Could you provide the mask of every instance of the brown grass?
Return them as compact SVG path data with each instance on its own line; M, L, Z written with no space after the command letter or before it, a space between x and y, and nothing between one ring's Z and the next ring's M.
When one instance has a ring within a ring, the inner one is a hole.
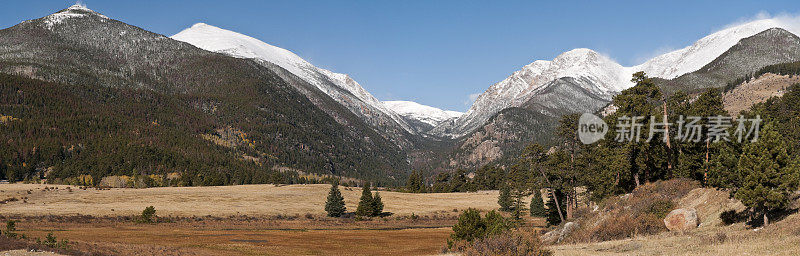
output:
M723 95L723 104L726 111L736 118L741 111L749 109L752 105L765 101L771 97L776 96L781 96L790 85L800 82L800 76L783 76L767 73L756 79L743 83L734 89L728 92Z
M172 187L139 189L125 188L101 190L93 189L82 189L73 186L71 191L65 186L26 184L0 184L0 198L19 198L20 200L7 202L3 207L2 215L18 215L29 216L82 214L96 216L121 216L138 215L145 207L153 205L160 216L210 216L225 217L236 215L260 216L289 215L304 215L309 213L318 216L324 215L324 203L330 186L325 184L276 186L272 185L254 185L207 187ZM457 215L458 211L470 207L485 211L497 208L497 191L483 191L471 193L449 193L417 194L381 191L381 195L387 212L392 212L394 216L444 214ZM341 187L348 211L355 211L360 195L360 188Z
M44 238L48 232L53 232L58 239L67 239L72 242L74 247L89 251L93 251L111 255L423 255L436 253L449 235L450 228L346 229L342 226L328 229L282 229L281 225L271 226L266 223L229 223L217 221L187 222L151 224L138 224L127 222L109 222L101 221L97 223L24 222L20 223L20 232L32 237Z
M472 193L415 194L380 191L386 211L394 213L390 217L365 220L330 218L325 216L324 205L330 185L292 185L288 186L254 185L215 187L191 187L98 189L63 186L28 184L0 184L0 198L18 198L0 206L0 220L17 219L19 232L32 239L43 238L51 231L59 240L67 239L76 250L111 255L427 255L436 254L446 242L459 211L470 207L485 211L497 208L497 191L484 191ZM136 224L133 218L149 205L154 206L161 222L156 224ZM359 188L340 187L350 212L354 211L361 192Z
M656 234L666 230L662 220L678 203L681 199L699 186L697 182L685 179L673 179L675 180L660 181L642 185L629 194L623 196L609 198L602 202L600 211L580 214L581 218L576 220L579 228L564 239L566 242L573 243L614 240L633 237L637 235Z

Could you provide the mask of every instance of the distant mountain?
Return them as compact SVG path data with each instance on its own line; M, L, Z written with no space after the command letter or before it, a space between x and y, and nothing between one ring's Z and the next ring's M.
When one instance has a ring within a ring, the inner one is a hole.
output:
M737 81L767 65L797 60L797 37L784 29L770 29L775 26L792 27L771 19L752 22L725 29L707 36L688 47L656 57L640 65L632 67L622 67L606 57L587 49L576 49L560 55L552 61L536 61L502 81L492 86L482 94L466 114L459 118L436 127L429 133L450 138L456 138L454 150L449 157L450 166L463 168L474 167L493 162L503 164L517 155L523 145L533 142L547 145L552 143L552 133L560 116L573 113L594 112L608 104L613 96L632 85L630 78L633 72L645 70L648 75L657 76L656 80L667 94L679 90L691 92L703 88L724 86L730 82ZM511 123L524 129L498 129L495 127L513 127ZM507 121L534 119L537 121L527 123ZM510 108L520 108L515 111L501 111ZM657 77L673 77L669 80ZM514 114L523 116L514 118Z
M266 43L255 38L202 23L198 23L172 36L171 38L188 43L203 49L221 53L240 58L250 58L271 63L284 69L308 83L314 86L360 117L377 130L404 148L410 148L412 139L408 139L408 133L413 134L417 132L397 114L391 111L360 85L346 74L340 74L316 67L290 51ZM305 94L313 100L314 96Z
M535 96L547 93L545 85L560 78L571 77L586 83L582 86L596 93L598 97L604 97L607 102L613 94L627 88L630 79L627 70L612 60L589 49L576 49L559 55L552 61L536 61L516 72L504 80L492 86L479 96L475 102L467 112L452 123L445 123L433 129L430 133L439 136L454 138L460 137L478 128L497 112L509 107L519 107ZM569 101L568 97L557 101Z
M231 161L255 161L269 167L289 167L309 172L367 178L389 182L403 176L409 167L406 154L393 142L374 130L358 116L315 87L305 86L302 93L297 85L300 79L292 78L285 69L246 59L235 58L212 52L109 18L80 5L75 5L48 16L24 22L0 31L0 72L24 76L73 86L73 91L85 100L98 101L98 108L106 108L105 104L116 102L125 105L105 119L75 123L53 129L88 129L99 122L105 124L110 120L123 120L100 127L102 133L141 134L133 137L122 137L113 144L117 153L141 145L151 152L165 152L167 158L191 161L207 161L215 165ZM191 142L192 147L226 147L229 153L226 159L204 158L168 144L139 141L159 134L142 134L142 130L125 126L122 121L141 115L134 127L150 124L171 129L170 136L151 139ZM61 141L68 146L95 145L105 138L99 134L88 134L84 137ZM132 168L145 172L156 167L157 163L131 161L120 155L123 161L132 162ZM230 178L234 170L224 166L206 167ZM103 169L85 169L108 175L116 171ZM73 115L101 118L90 112L78 112ZM201 168L187 167L161 171L178 171ZM314 103L308 98L308 92L312 92ZM74 97L65 100L71 101L81 99ZM8 111L20 111L14 107Z
M632 71L642 71L647 72L648 76L666 79L672 79L684 74L696 71L712 61L739 42L743 38L749 37L771 28L783 28L788 29L793 27L777 19L764 19L750 22L727 28L711 34L682 49L663 54L649 60L642 64L632 67ZM795 34L800 31L791 31Z
M632 74L639 71L645 71L649 76L667 79L671 79L699 69L715 59L742 39L774 27L795 28L777 19L764 19L721 30L703 38L688 47L658 56L637 66L624 67L610 59L589 49L576 49L563 53L551 61L537 60L517 71L507 78L493 85L480 95L468 111L454 122L444 123L431 130L432 135L451 138L461 137L480 127L495 114L508 107L523 107L523 105L558 105L542 101L532 102L536 98L565 103L573 101L568 94L561 97L546 96L545 85L560 78L570 77L576 79L578 86L593 93L592 98L600 98L609 101L613 95L633 85L630 80ZM586 111L582 109L573 109L571 104L563 104L564 108L549 111L549 113L571 113ZM544 110L537 110L545 114L549 114Z
M677 91L691 92L706 88L721 88L732 82L736 82L746 76L752 74L765 66L796 61L800 60L800 38L788 31L780 28L772 28L743 39L715 59L698 70L667 81L659 82L664 91L671 93Z
M461 112L444 110L410 101L384 101L383 103L388 108L400 115L419 133L423 133L442 123L459 117L465 113Z

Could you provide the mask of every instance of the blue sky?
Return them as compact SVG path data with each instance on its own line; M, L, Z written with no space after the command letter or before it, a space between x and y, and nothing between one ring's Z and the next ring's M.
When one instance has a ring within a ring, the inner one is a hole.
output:
M83 0L87 7L118 20L169 36L197 22L202 22L249 35L271 44L291 50L317 66L350 75L380 100L412 100L424 104L446 109L465 111L471 103L469 95L479 93L523 66L537 59L552 59L561 52L580 47L590 48L607 55L626 66L635 64L670 49L679 49L710 33L733 23L755 18L759 13L795 15L800 11L800 5L793 1L495 1L237 1L153 1L149 0L129 1ZM39 1L7 1L0 10L0 27L5 28L27 19L38 18L67 7L76 2L59 0Z

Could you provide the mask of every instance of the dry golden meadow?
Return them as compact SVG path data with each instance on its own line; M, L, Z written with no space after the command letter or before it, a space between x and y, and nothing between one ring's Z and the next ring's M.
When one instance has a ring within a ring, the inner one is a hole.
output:
M242 186L97 190L66 186L22 184L0 184L0 218L18 220L18 232L32 238L44 238L50 231L59 239L68 239L73 249L112 255L437 255L446 242L459 210L471 207L486 211L496 209L497 191L469 193L415 194L381 191L386 211L394 213L389 217L364 220L329 218L324 216L324 199L329 189L329 185L248 185ZM754 230L741 223L723 227L719 225L718 212L731 207L721 192L704 189L693 190L679 205L698 207L703 222L708 224L690 232L661 234L607 242L559 245L548 247L557 255L797 255L800 251L800 217L792 215L766 228ZM162 222L154 224L135 223L131 218L150 205L154 205ZM349 211L354 211L361 189L341 187ZM526 225L542 226L542 219L528 219ZM36 255L21 251L0 253L0 255ZM410 218L412 213L419 218Z
M23 184L0 184L0 200L11 199L0 206L0 215L17 219L20 232L32 237L44 238L49 231L60 239L66 239L74 243L74 247L117 255L323 255L428 255L438 253L445 243L458 212L469 207L486 211L496 209L497 191L485 191L470 193L416 194L380 191L387 212L393 213L388 217L364 221L325 218L324 205L330 185L255 185L208 187L178 187L135 189L82 189L74 186ZM155 206L158 215L165 218L168 223L140 224L123 218L138 215L146 206ZM361 193L360 188L340 187L349 211L354 211ZM420 218L411 218L412 214Z

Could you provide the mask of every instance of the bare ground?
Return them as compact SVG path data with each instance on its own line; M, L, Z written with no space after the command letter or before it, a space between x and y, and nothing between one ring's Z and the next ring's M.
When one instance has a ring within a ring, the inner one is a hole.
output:
M723 103L725 110L733 116L738 116L741 111L748 110L752 105L765 101L771 97L776 96L782 96L788 86L796 83L800 83L800 76L776 75L771 73L767 73L756 79L743 83L734 89L728 92L723 95Z

